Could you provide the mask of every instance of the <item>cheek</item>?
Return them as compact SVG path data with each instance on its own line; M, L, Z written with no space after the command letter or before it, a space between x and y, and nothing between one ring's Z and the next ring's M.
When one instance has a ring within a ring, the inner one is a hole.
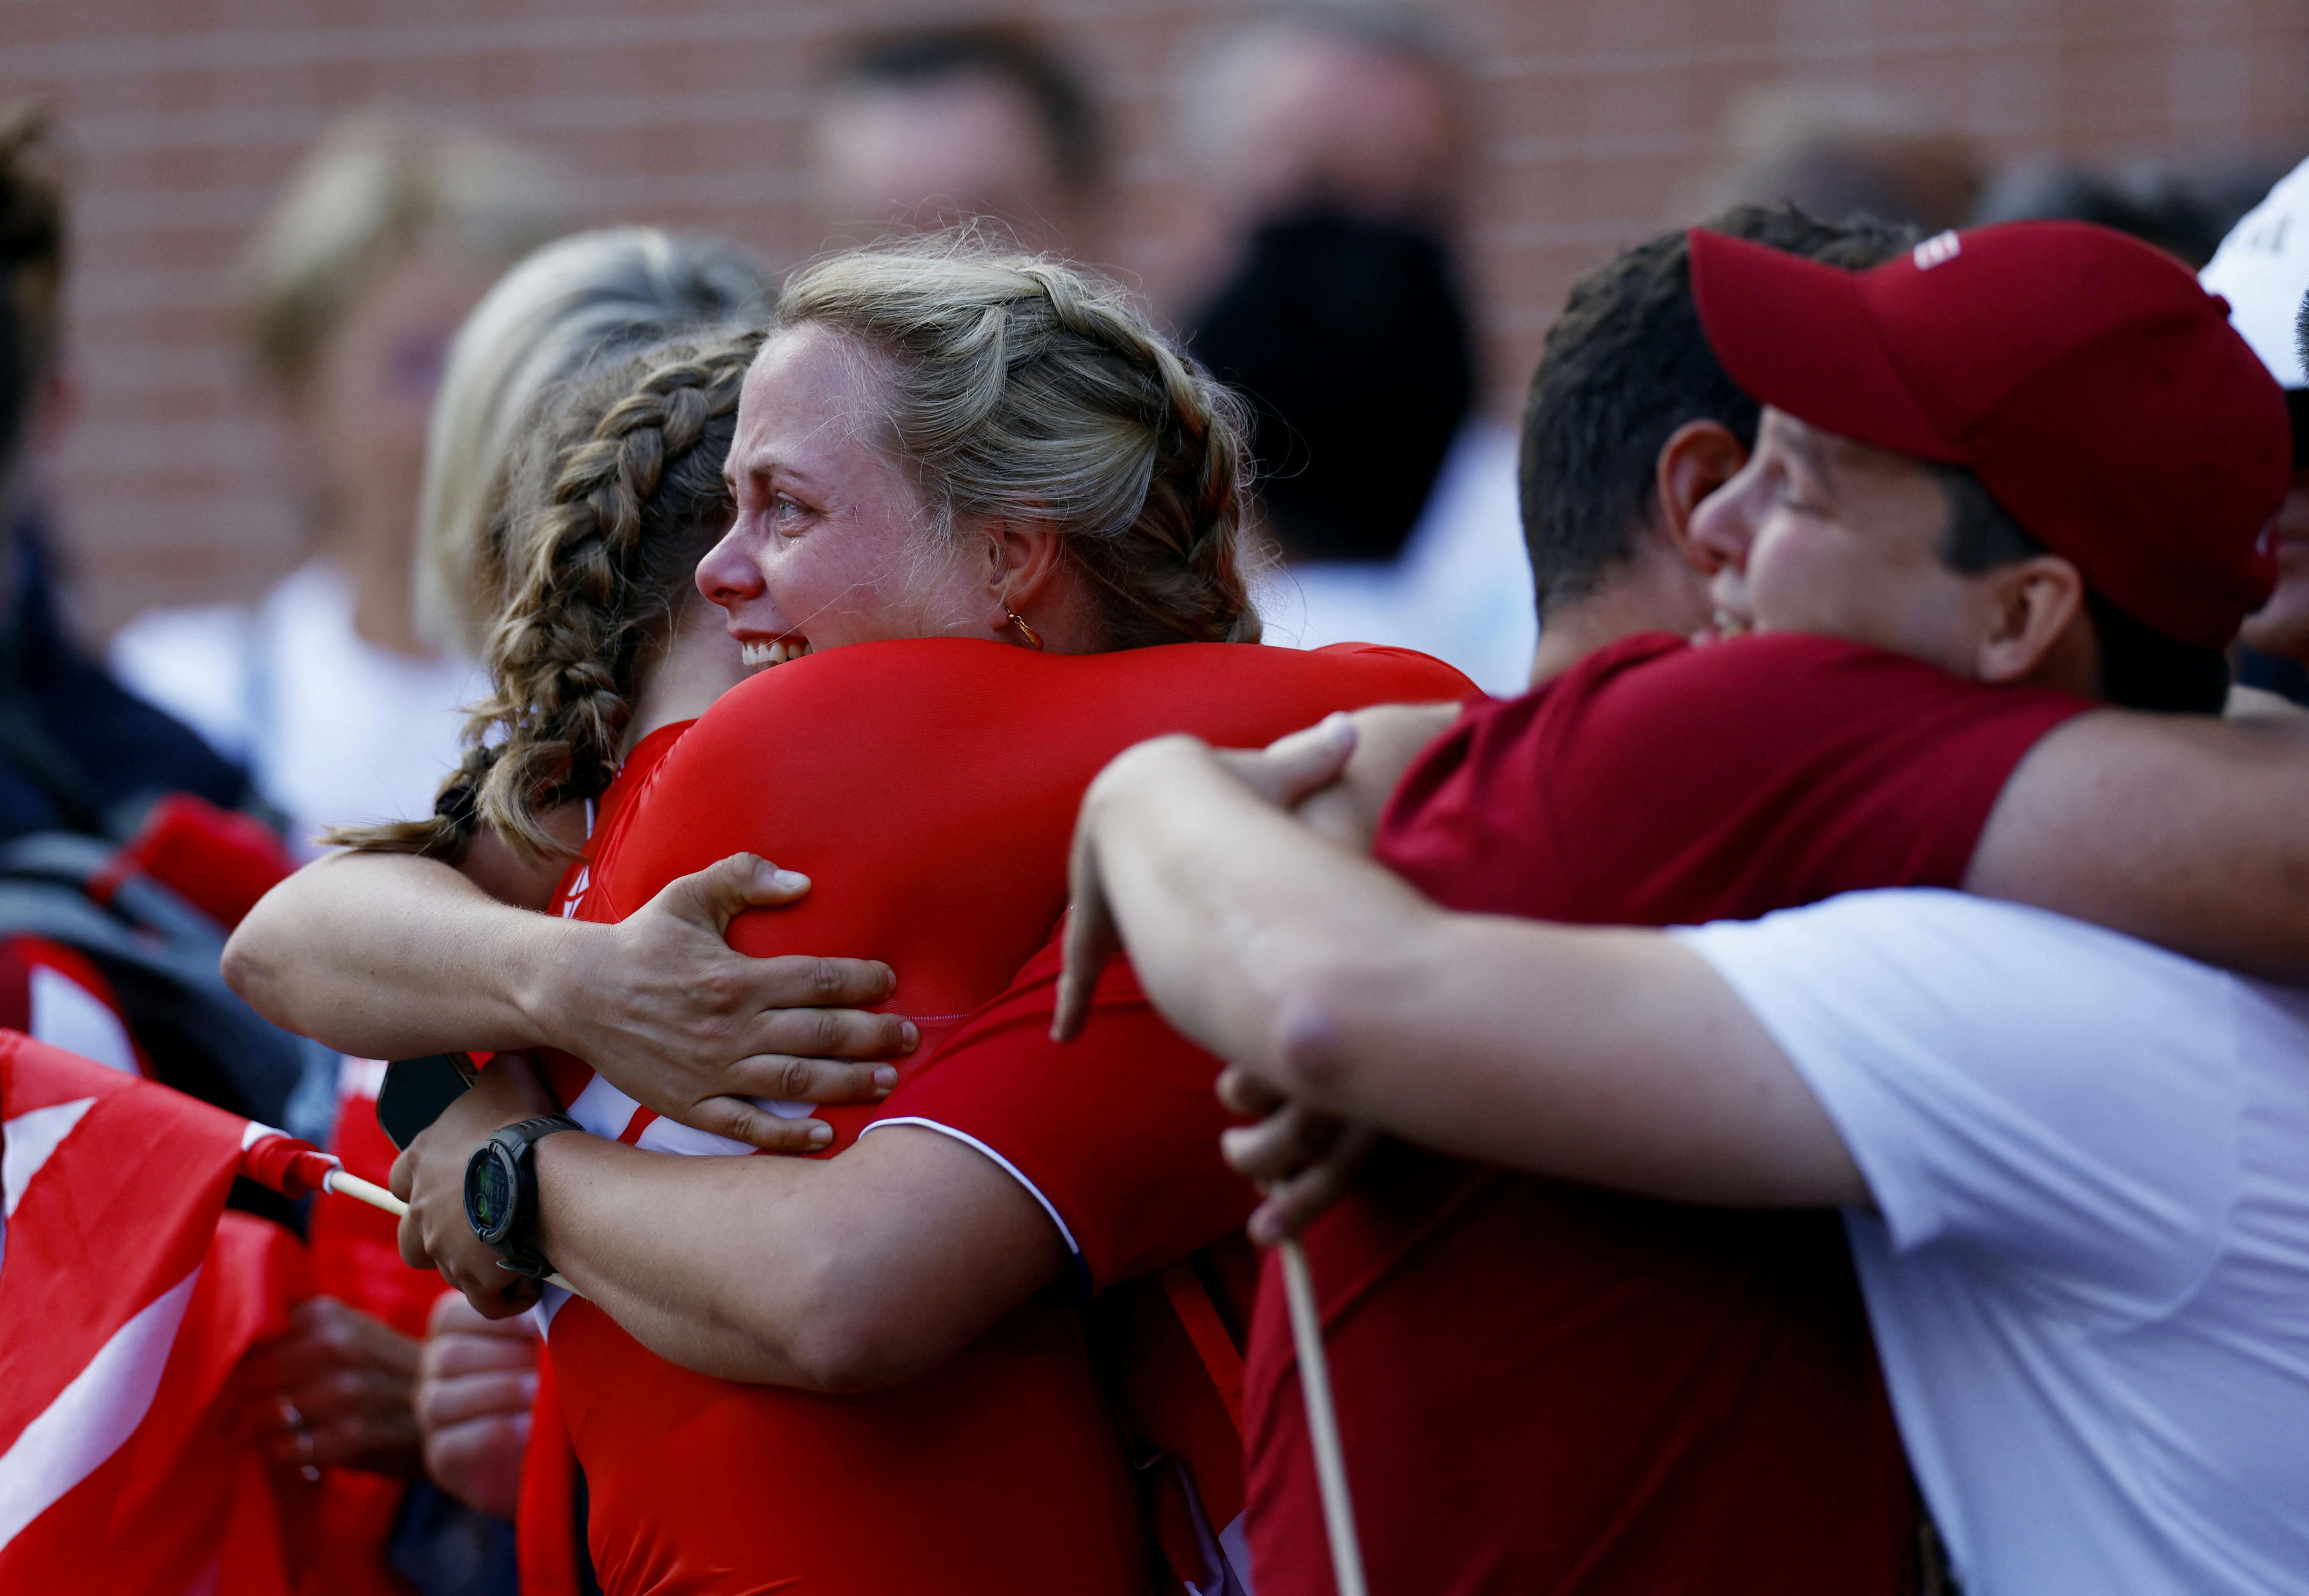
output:
M1830 598L1838 591L1846 561L1839 541L1830 531L1808 522L1776 518L1760 529L1747 558L1746 590L1758 625L1771 629L1799 629L1816 626Z

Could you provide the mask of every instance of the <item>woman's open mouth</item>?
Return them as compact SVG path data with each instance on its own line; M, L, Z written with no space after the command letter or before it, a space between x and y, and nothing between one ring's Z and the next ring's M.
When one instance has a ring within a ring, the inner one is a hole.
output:
M746 642L741 643L741 660L747 669L754 670L777 665L805 656L811 651L811 645L806 638L784 637L768 642Z

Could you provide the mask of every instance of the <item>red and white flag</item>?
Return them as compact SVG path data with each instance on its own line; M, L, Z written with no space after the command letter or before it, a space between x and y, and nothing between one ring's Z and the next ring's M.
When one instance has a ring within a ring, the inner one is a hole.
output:
M293 1196L314 1187L334 1161L306 1144L161 1086L10 1031L0 1031L0 1592L255 1592L286 1589L281 1501L259 1454L226 1414L229 1377L250 1346L282 1330L302 1268L301 1249L279 1228L223 1213L232 1178L245 1173Z

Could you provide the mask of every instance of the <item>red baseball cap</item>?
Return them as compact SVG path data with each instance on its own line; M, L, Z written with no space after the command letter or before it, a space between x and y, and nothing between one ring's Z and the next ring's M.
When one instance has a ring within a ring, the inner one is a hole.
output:
M1751 395L1812 426L1884 450L1971 470L2000 505L2044 546L2074 562L2090 588L2146 625L2185 643L2220 649L2270 593L2276 565L2263 533L2292 479L2290 424L2283 393L2227 319L2227 308L2175 259L2130 237L2090 223L2017 222L1935 236L1900 259L1853 273L1760 245L1695 229L1689 236L1691 283L1705 332L1729 376Z

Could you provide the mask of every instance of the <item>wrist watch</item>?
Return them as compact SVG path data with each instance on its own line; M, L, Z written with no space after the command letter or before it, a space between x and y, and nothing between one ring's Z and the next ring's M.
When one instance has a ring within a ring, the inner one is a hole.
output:
M539 1200L532 1151L537 1141L556 1132L582 1130L583 1126L563 1115L528 1119L497 1130L480 1144L469 1160L464 1178L463 1202L466 1217L475 1234L499 1254L499 1266L535 1279L552 1273L552 1266L535 1247Z

